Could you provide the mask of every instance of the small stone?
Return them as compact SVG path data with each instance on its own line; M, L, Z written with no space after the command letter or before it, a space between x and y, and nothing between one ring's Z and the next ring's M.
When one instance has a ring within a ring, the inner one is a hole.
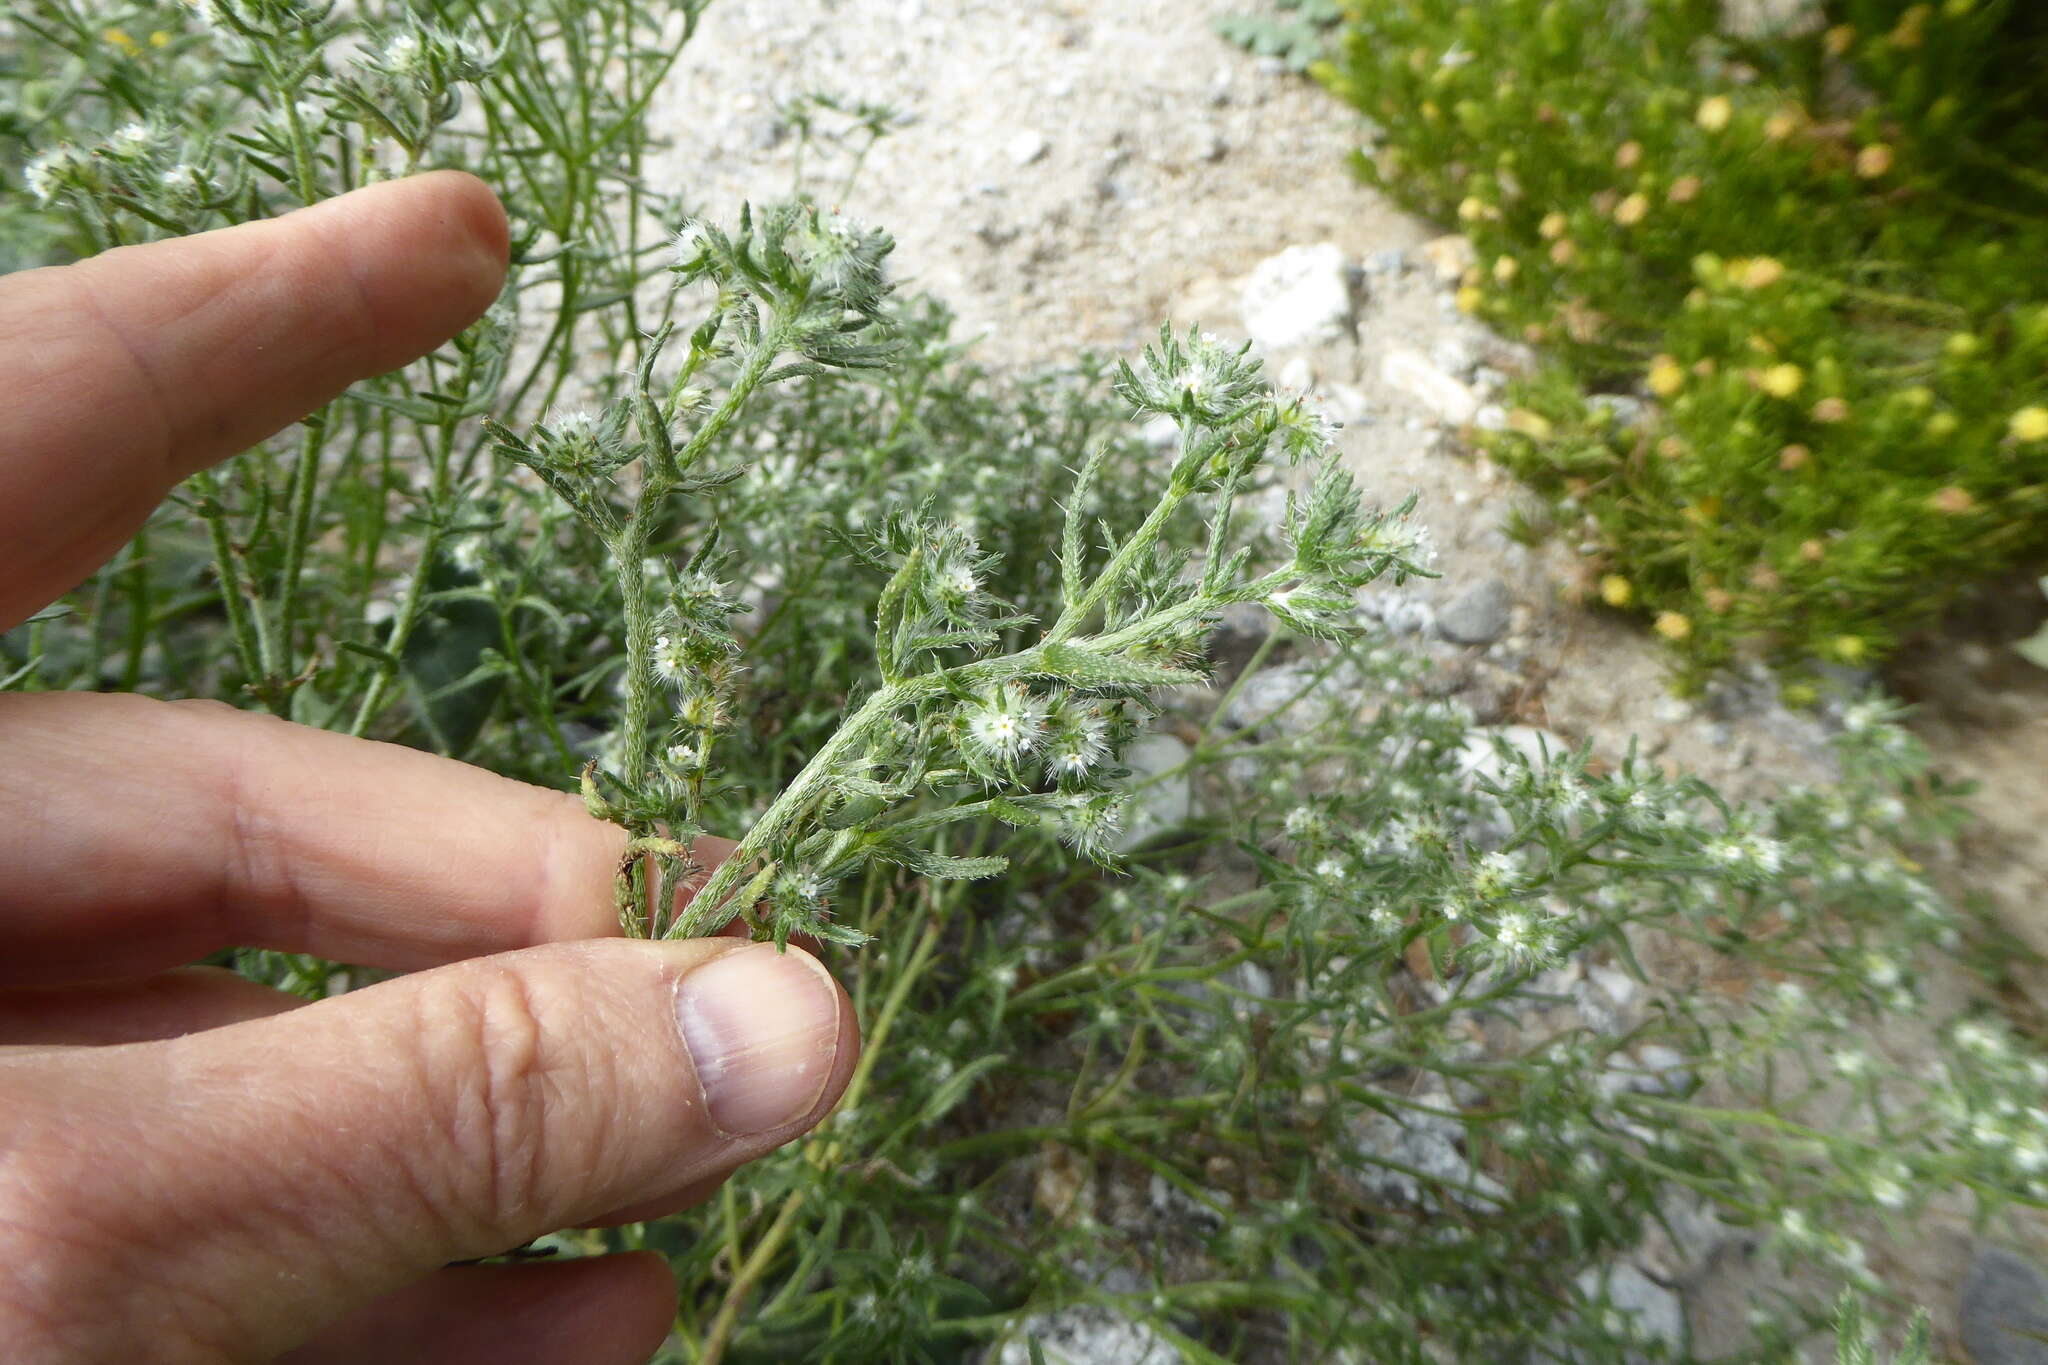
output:
M1036 130L1027 129L1016 134L1005 144L1005 152L1016 165L1023 166L1033 164L1047 155L1051 144L1044 134Z
M1472 420L1472 425L1481 431L1494 432L1505 430L1508 425L1508 413L1505 407L1496 403L1489 403L1479 407Z
M1618 394L1599 394L1592 397L1587 404L1595 415L1605 411L1615 426L1622 429L1640 427L1648 416L1648 407L1644 402L1631 396Z
M1352 335L1355 327L1354 270L1340 247L1329 243L1294 246L1260 262L1251 272L1241 293L1241 314L1245 330L1256 345L1267 352L1326 343Z
M1462 645L1486 645L1498 640L1509 628L1513 603L1507 586L1498 579L1488 579L1465 590L1437 613L1437 629L1444 639Z
M1299 661L1264 669L1242 681L1224 714L1224 724L1237 731L1267 728L1279 734L1294 735L1304 733L1335 714L1361 716L1368 709L1360 695L1364 683L1350 663L1337 665L1318 681L1316 676L1323 666L1318 662Z
M1436 611L1412 586L1404 589L1364 588L1355 594L1361 613L1379 621L1391 634L1398 636L1422 635L1432 631L1436 624Z
M2048 1274L2021 1256L2001 1248L1985 1247L1978 1252L1962 1288L1958 1325L1961 1338L1975 1365L2048 1365L2048 1291Z
M1407 253L1403 250L1395 248L1377 251L1367 258L1364 268L1368 274L1398 275L1404 272L1408 265Z
M1185 1359L1179 1350L1146 1324L1115 1316L1105 1309L1084 1305L1026 1319L1013 1339L982 1357L990 1365L1027 1365L1033 1358L1030 1342L1035 1340L1045 1365L1178 1365Z
M1370 402L1362 391L1352 385L1339 383L1331 386L1323 394L1324 409L1329 418L1341 427L1359 426L1368 423L1373 416Z
M1614 1308L1634 1316L1638 1329L1645 1335L1673 1345L1680 1344L1684 1335L1684 1310L1678 1297L1632 1265L1621 1263L1608 1268L1604 1278L1598 1269L1589 1268L1578 1276L1579 1289L1590 1298L1604 1297Z
M1456 426L1472 421L1480 401L1471 389L1416 350L1403 347L1388 352L1382 363L1382 379L1390 386L1415 399L1442 420Z
M1469 379L1479 362L1474 348L1463 339L1455 336L1437 341L1430 349L1430 358L1436 366L1452 376L1461 380Z
M1607 966L1593 966L1588 973L1590 981L1616 1006L1626 1008L1632 1004L1639 993L1638 983L1624 972Z
M1125 810L1125 822L1115 841L1118 851L1130 851L1153 837L1184 825L1191 811L1193 798L1192 775L1183 769L1191 753L1187 745L1172 735L1154 733L1143 735L1126 748L1122 761L1130 769L1133 794Z
M1555 733L1535 727L1511 725L1477 728L1468 733L1457 757L1460 775L1475 783L1481 781L1498 782L1505 776L1510 760L1503 758L1497 743L1523 756L1533 770L1541 771L1553 761L1573 752L1572 746Z
M1792 37L1816 32L1825 27L1828 21L1825 6L1818 0L1722 0L1723 24L1730 34L1746 39L1757 40Z

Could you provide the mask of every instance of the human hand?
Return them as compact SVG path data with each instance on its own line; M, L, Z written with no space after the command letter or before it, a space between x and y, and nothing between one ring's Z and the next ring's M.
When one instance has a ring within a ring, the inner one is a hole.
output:
M454 1267L558 1228L653 1216L700 1201L735 1167L808 1130L843 1090L859 1047L851 1006L814 958L730 939L654 944L616 939L609 890L625 834L586 816L578 800L398 746L349 739L213 704L72 693L0 696L0 1230L0 1351L10 1362L302 1360L644 1361L666 1334L675 1306L666 1266L651 1253L551 1265ZM282 218L0 278L0 630L74 585L123 542L178 479L253 444L361 379L403 365L472 321L498 293L506 263L506 221L492 194L472 177L441 172L372 187ZM177 965L229 944L307 952L416 973L308 1006L225 972Z

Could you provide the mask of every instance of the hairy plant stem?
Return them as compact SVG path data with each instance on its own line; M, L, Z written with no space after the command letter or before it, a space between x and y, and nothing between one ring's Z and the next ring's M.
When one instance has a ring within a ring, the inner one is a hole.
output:
M729 904L743 880L757 875L756 861L822 798L850 758L902 708L948 693L985 688L1031 677L1059 676L1047 652L1073 635L1072 619L1092 609L1099 596L1091 592L1066 611L1038 645L999 658L963 664L890 683L878 690L844 723L783 790L675 920L667 937L691 937L713 932L745 907ZM1201 617L1220 604L1205 595L1171 606L1109 632L1074 642L1078 647L1111 653ZM1256 596L1287 581L1295 572L1292 565L1254 581L1243 593ZM1165 519L1156 515L1145 524L1155 532ZM1137 557L1120 556L1127 570Z
M662 503L744 408L787 340L786 329L779 326L766 332L752 349L719 407L698 427L688 442L671 456L643 462L643 483L631 518L606 542L619 570L626 626L627 696L621 776L634 785L644 780L648 767L651 721L658 688L653 664L655 605L646 580L645 560ZM649 441L666 439L649 431Z

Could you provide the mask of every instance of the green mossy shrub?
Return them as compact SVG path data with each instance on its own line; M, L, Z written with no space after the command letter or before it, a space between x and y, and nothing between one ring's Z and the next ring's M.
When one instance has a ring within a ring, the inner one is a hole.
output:
M2026 6L1962 0L1941 7L1847 0L1844 22L1804 35L1755 38L1726 31L1717 3L1663 0L1622 7L1605 0L1399 0L1358 6L1321 77L1382 130L1357 164L1367 179L1470 235L1479 255L1458 296L1466 310L1539 346L1548 368L1515 391L1508 429L1482 438L1498 458L1566 503L1609 603L1649 613L1694 675L1752 651L1780 661L1873 661L1970 583L2038 556L2048 541L2048 183L2040 162L2041 24ZM1587 392L1649 396L1655 407L1588 403Z

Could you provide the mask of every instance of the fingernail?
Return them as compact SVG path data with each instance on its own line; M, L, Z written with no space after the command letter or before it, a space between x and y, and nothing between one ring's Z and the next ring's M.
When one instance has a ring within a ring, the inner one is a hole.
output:
M756 944L718 957L686 974L679 983L677 1005L679 1024L698 1077L711 1120L718 1130L733 1137L765 1132L799 1120L814 1108L832 1071L839 1035L839 994L818 961L799 950L779 951L771 944Z

